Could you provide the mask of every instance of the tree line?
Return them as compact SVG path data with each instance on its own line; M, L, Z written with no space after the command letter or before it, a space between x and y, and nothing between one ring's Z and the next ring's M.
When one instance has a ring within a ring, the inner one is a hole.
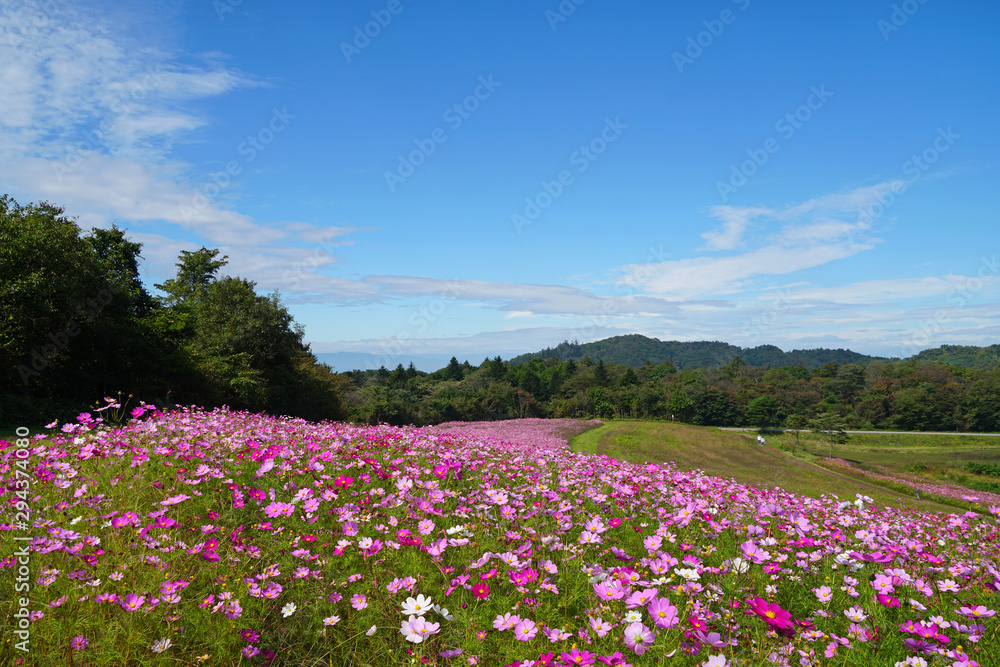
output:
M1000 369L978 370L910 359L903 361L873 361L863 364L831 362L812 370L803 366L767 367L750 366L739 357L717 368L678 369L669 360L656 364L649 361L635 368L586 357L563 361L554 356L518 364L487 358L477 367L452 359L447 367L428 375L411 367L346 372L345 409L353 421L426 424L457 420L489 420L528 417L614 418L672 420L696 425L807 428L834 433L843 430L891 429L896 430L992 432L1000 430Z
M218 274L229 259L213 249L180 252L176 276L157 286L164 294L154 298L142 284L139 271L141 244L129 240L120 228L94 229L85 234L62 208L48 203L20 205L5 194L0 200L0 371L3 381L0 391L0 425L25 425L63 418L118 392L161 405L231 406L235 408L320 419L341 417L342 379L327 365L318 363L303 340L304 332L281 303L280 294L258 295L253 280Z

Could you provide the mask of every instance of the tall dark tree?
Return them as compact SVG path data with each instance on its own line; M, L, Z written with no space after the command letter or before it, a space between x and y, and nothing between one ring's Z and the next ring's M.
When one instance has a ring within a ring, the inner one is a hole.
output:
M294 367L297 355L305 350L302 341L304 331L293 319L276 293L265 297L255 294L255 282L228 276L201 286L194 304L193 316L195 335L192 346L202 367L224 399L234 405L256 410L265 409L281 392L294 384Z
M594 380L597 385L601 387L607 386L610 381L610 377L606 367L602 358L594 367Z
M444 370L444 378L450 380L461 380L463 377L463 370L462 365L458 362L457 358L453 356L450 360L448 365Z
M228 256L224 256L220 259L215 259L219 253L219 249L210 249L203 247L196 251L181 251L180 260L176 265L178 269L176 277L154 286L168 294L163 301L168 305L174 306L188 303L203 289L212 283L216 278L216 273L228 263Z

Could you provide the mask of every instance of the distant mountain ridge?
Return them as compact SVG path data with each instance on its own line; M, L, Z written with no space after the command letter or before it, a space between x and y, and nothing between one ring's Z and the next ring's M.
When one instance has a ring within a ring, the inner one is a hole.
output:
M542 359L556 357L563 361L588 356L594 360L628 366L641 366L648 360L655 364L668 360L678 369L721 367L739 356L748 366L763 366L779 367L800 365L811 370L832 362L844 364L863 364L888 358L867 355L843 349L817 349L784 351L774 345L763 345L752 348L745 348L717 341L682 342L678 341L663 341L638 334L630 334L582 344L565 341L555 347L520 355L509 360L512 365L518 365L536 358Z

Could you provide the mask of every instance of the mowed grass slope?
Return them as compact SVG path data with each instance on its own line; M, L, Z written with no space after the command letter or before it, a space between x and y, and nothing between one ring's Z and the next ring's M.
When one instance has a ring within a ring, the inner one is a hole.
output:
M741 483L762 487L779 487L793 493L815 497L832 494L851 501L858 493L872 497L877 504L931 511L956 512L955 507L903 496L893 490L837 473L788 455L770 444L759 447L755 434L743 434L673 423L630 421L612 421L573 438L572 446L575 451L603 454L622 461L659 463L671 461L681 469L692 470L699 469L710 475L733 479Z

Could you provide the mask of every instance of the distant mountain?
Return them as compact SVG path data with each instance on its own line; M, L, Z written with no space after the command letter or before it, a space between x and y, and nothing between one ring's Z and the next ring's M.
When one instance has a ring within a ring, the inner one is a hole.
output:
M986 347L947 345L922 351L910 358L919 361L932 361L950 365L980 370L993 370L1000 366L1000 344Z
M589 356L594 360L628 366L641 366L648 360L657 365L668 359L677 369L712 367L718 367L728 363L739 355L748 366L766 366L777 367L801 365L811 369L833 362L856 364L864 364L885 358L866 355L843 349L821 349L784 351L774 345L764 345L752 348L744 348L721 342L695 342L663 341L637 334L631 334L583 344L564 342L553 348L547 348L539 352L520 355L509 360L512 365L517 365L535 358L542 359L556 357L563 361Z

